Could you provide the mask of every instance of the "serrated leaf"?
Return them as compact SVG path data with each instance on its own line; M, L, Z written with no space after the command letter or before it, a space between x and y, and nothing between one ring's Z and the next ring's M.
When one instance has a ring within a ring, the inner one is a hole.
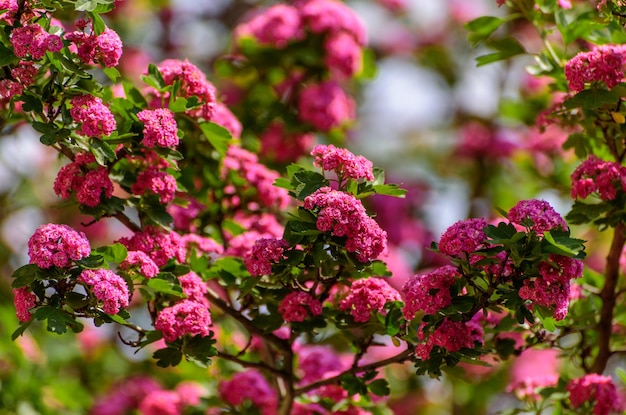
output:
M128 254L128 250L125 246L120 243L114 243L114 244L101 247L97 248L95 251L99 254L103 256L104 261L109 262L120 263L125 260Z
M160 367L166 368L170 366L177 366L182 360L183 355L181 351L177 349L171 347L167 347L167 348L156 350L153 355L153 358L157 360L156 364Z
M37 265L33 264L27 264L15 270L12 276L14 279L11 285L14 288L20 288L29 285L37 279L39 275L41 275L42 271Z
M99 139L90 139L91 148L91 152L94 156L98 164L102 166L106 166L108 161L114 161L117 157L111 146L104 141Z
M378 396L385 396L389 395L391 391L390 390L387 380L383 379L376 379L367 386L370 392Z
M496 50L498 52L480 56L476 58L477 66L481 66L510 58L517 55L525 53L525 50L521 44L514 38L504 38L488 42L489 47Z
M202 132L205 137L218 153L223 157L228 149L228 145L232 142L232 136L229 131L225 128L219 125L212 122L205 122L200 124L200 128Z
M482 16L464 24L464 28L469 31L468 39L473 47L475 47L483 41L485 40L503 24L507 21L499 17L489 16Z
M568 109L577 108L581 108L589 110L594 110L606 105L616 105L621 98L620 94L616 90L596 89L585 89L563 103L564 107Z
M166 294L173 295L179 297L184 297L185 295L183 292L181 287L171 280L164 280L161 276L157 276L148 280L147 286L158 292Z
M102 69L103 71L112 82L116 82L121 76L121 74L117 68L113 67L106 67Z

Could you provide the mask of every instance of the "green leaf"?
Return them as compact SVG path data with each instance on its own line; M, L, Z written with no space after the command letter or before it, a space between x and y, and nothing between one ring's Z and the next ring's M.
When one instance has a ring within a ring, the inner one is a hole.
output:
M579 239L570 238L567 232L552 230L544 233L544 237L542 245L542 251L544 252L557 254L580 259L585 257L584 248L585 250L584 241Z
M19 60L15 54L14 55L13 50L8 48L1 43L0 44L0 66L7 66L11 65L16 64Z
M147 286L158 292L165 294L173 295L179 297L184 297L185 295L177 279L172 275L171 277L167 274L162 273L148 280Z
M219 125L212 122L204 122L199 125L201 130L203 134L209 142L219 154L223 157L227 151L229 143L232 141L232 136L229 131L225 128Z
M121 76L121 75L118 69L114 67L106 67L102 69L104 70L103 71L112 82L116 82Z
M37 309L33 317L38 320L47 320L47 330L59 334L66 333L68 328L77 333L82 331L83 325L74 319L75 318L63 311L54 307L47 306Z
M154 85L151 86L156 86L157 89L161 90L167 86L167 85L160 71L157 66L153 64L149 64L148 71L149 76L147 77L154 81Z
M491 48L496 50L497 52L481 56L476 58L477 66L483 66L495 62L507 59L514 56L525 53L525 50L521 44L514 38L505 38L487 42L487 45Z
M76 0L75 7L75 11L95 12L93 11L102 12L106 12L112 10L114 6L114 0ZM104 7L103 11L99 10Z
M328 180L324 178L324 176L317 172L305 170L301 170L294 173L292 179L292 183L295 197L299 200L303 201L308 196L322 187L328 186L329 184Z
M106 166L108 161L114 161L117 157L112 147L104 141L93 137L90 141L91 152L95 157L97 163L102 166Z
M139 90L135 87L130 82L124 81L123 85L126 98L132 102L136 106L142 109L147 107L147 102Z
M88 305L90 301L89 297L77 292L70 292L65 295L65 300L67 304L75 310L84 307Z
M187 109L187 99L180 97L178 97L174 100L170 99L169 106L169 108L172 112L177 113L181 113L186 111Z
M19 327L13 332L11 337L12 341L14 341L24 333L29 326L30 326L31 322L29 321L30 322L21 323Z
M153 358L157 360L156 364L160 367L166 368L170 366L177 366L181 362L183 355L181 351L175 348L171 347L167 347L167 348L156 350L153 355Z
M367 387L372 394L379 396L385 396L389 395L391 391L390 390L389 385L386 379L377 379L367 385Z
M43 271L35 264L27 264L15 270L12 276L14 279L12 283L12 288L19 288L30 285L34 281L39 278L38 277L43 275Z
M102 256L93 254L90 256L77 261L76 260L76 265L77 264L84 268L91 269L95 269L100 268L102 267L104 263L104 259Z
M403 198L406 196L407 190L400 188L394 184L386 184L382 185L377 185L373 186L374 191L379 195L383 195L396 197Z
M128 254L128 250L125 246L120 243L114 243L114 244L101 247L98 248L94 251L103 256L104 262L112 262L118 264L125 260Z
M196 335L186 343L183 349L183 353L187 359L195 363L199 366L205 368L211 364L211 358L217 354L217 349L213 346L216 342L213 338Z
M571 98L566 100L563 104L567 109L577 108L581 108L589 110L594 110L606 105L616 106L621 98L620 94L618 90L594 89L586 89L581 91Z
M473 48L485 40L503 24L507 21L499 17L489 16L482 16L464 24L464 28L470 32L468 38Z

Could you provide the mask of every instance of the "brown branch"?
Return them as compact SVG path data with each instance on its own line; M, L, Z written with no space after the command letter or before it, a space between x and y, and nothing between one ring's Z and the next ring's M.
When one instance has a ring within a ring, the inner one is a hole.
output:
M292 348L287 348L284 358L284 372L281 376L284 383L279 411L279 415L290 415L295 397L295 392L293 370L293 362L294 358Z
M284 372L262 362L254 362L248 361L221 351L217 351L217 356L222 359L237 363L244 367L250 367L268 371L276 375L280 376L284 376Z
M410 359L414 352L412 349L407 348L406 350L396 355L386 359L361 366L348 369L335 376L312 383L297 389L294 392L296 396L318 388L322 386L337 383L340 381L341 377L347 374L356 374L380 368L395 363L402 363Z
M602 306L600 314L600 319L597 326L598 336L598 354L591 368L592 372L600 374L605 370L608 360L612 353L610 348L614 311L616 303L616 289L619 277L620 265L620 258L626 239L624 223L619 223L615 228L610 250L607 256L607 261L605 271L605 282L600 294L602 302Z

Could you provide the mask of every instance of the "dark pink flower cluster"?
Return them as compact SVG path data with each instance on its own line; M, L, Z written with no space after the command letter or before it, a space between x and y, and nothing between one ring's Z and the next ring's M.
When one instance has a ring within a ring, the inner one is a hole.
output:
M362 156L357 156L346 149L342 148L338 148L331 144L329 145L318 145L313 148L311 155L315 158L314 165L326 171L334 171L341 178L351 178L357 180L362 179L374 181L373 166L371 161Z
M615 385L610 377L597 374L588 374L583 377L571 380L567 385L566 389L570 394L569 398L571 403L574 408L578 408L587 402L594 402L593 411L593 415L608 415L612 413L621 413L622 409L622 400L619 395Z
M327 132L336 127L339 127L355 119L355 101L334 81L326 81L318 84L307 84L300 92L297 104L299 118L303 121L309 123L316 129L323 132Z
M104 395L96 399L89 413L92 415L109 415L124 414L138 407L142 400L152 392L161 389L160 385L151 378L142 376L135 376L126 379L117 384Z
M76 155L74 161L62 167L59 171L55 180L53 188L56 194L64 199L69 198L71 194L75 194L77 199L80 204L92 207L97 206L101 201L102 197L107 198L111 198L114 190L114 185L109 177L107 167L96 165L94 156L90 153L81 153Z
M238 25L235 30L235 38L252 37L256 39L259 44L268 45L278 48L283 48L290 42L301 40L305 37L305 32L299 10L292 6L283 4L279 4L270 7L255 16L248 22Z
M34 60L41 60L47 51L54 52L58 52L62 49L63 45L61 38L56 35L52 35L46 32L43 27L37 24L29 24L21 27L17 27L13 30L10 40L16 57L25 58L29 56Z
M329 34L327 38L324 46L326 54L324 62L329 69L333 77L337 79L347 79L358 73L362 70L363 61L361 45L357 41L353 35L344 31Z
M6 11L0 14L0 18L6 20L9 24L12 18L17 12L19 8L17 0L0 0L0 10L4 10Z
M138 406L139 413L142 415L179 415L183 413L184 406L180 394L175 391L173 391L158 389L150 393L143 399L141 401Z
M375 220L368 216L366 211L361 202L350 194L334 190L329 187L323 187L304 199L304 208L311 210L318 210L318 217L316 223L317 229L323 232L330 232L335 236L347 238L346 245L347 251L355 253L359 261L366 262L376 259L386 249L387 241L386 231L382 230Z
M65 39L73 43L76 47L78 57L86 64L93 64L97 63L105 67L113 67L117 66L121 57L123 49L123 44L118 34L113 30L107 27L101 34L97 35L95 33L87 34L82 31L74 31L65 35Z
M14 305L16 309L16 315L18 319L22 322L27 322L31 320L32 316L29 310L36 306L37 298L35 294L27 287L21 287L13 290L14 298Z
M234 146L230 146L223 160L223 167L226 171L231 170L239 173L247 182L250 187L255 188L259 199L263 206L269 207L274 206L282 209L286 208L290 200L288 192L284 189L274 186L274 182L280 175L275 171L269 169L258 161L258 157L254 154L240 147Z
M539 388L554 387L558 384L558 375L554 374L547 374L543 375L539 375L519 380L514 383L507 386L507 392L513 392L520 399L529 399L534 401L538 401L542 398L538 391Z
M443 349L449 352L456 352L464 348L475 348L475 341L483 345L483 330L476 316L481 317L477 314L473 319L467 322L456 322L445 318L440 325L429 335L423 332L427 323L422 323L418 331L418 339L422 342L416 346L416 356L424 361L429 359L431 351L435 346Z
M131 238L123 237L117 241L127 247L128 251L141 251L147 254L154 262L159 267L164 266L170 259L174 259L181 263L185 261L186 253L186 249L181 237L176 232L169 232L153 226L149 226L143 230L135 233Z
M309 27L312 32L317 34L346 32L352 35L359 45L365 45L367 40L367 36L364 24L354 12L342 2L334 0L308 0L303 2L301 12L304 23Z
M119 266L123 269L129 269L134 265L138 265L140 273L147 278L151 278L155 276L160 272L159 268L149 256L145 252L139 251L129 251L126 258Z
M237 373L229 380L222 381L217 388L221 399L229 405L238 406L244 403L244 401L249 401L259 409L263 415L276 415L278 407L278 398L276 392L270 385L260 372L254 369L248 369Z
M406 281L402 289L405 299L405 304L403 311L406 319L413 319L418 312L422 311L428 314L435 314L441 309L450 305L452 300L450 289L461 275L457 271L455 267L447 265L424 274L416 274Z
M524 279L524 285L520 288L519 293L520 298L531 301L542 306L555 309L553 317L557 320L562 320L566 317L568 310L570 294L570 279L582 277L583 266L582 261L560 255L552 254L549 258L549 262L544 261L539 264L539 277Z
M175 59L169 59L162 62L158 67L164 79L166 85L173 85L177 80L180 84L178 95L184 98L197 97L201 105L199 108L191 109L185 112L192 117L204 118L206 120L210 120L214 114L216 102L216 92L215 88L206 78L203 72L198 68L187 60L183 61ZM153 91L159 103L161 98L168 98L169 95L162 97L155 91Z
M575 92L582 91L587 83L603 82L608 89L612 88L624 80L624 70L626 54L626 47L622 45L607 44L594 47L591 51L581 52L568 61L565 66L565 76L568 82L570 91Z
M325 345L307 345L301 347L297 350L298 364L299 368L302 373L301 382L305 384L308 383L318 381L331 373L343 370L344 365L340 357L332 347Z
M83 124L77 131L80 134L89 137L100 137L110 135L116 128L116 122L114 117L108 107L104 104L100 98L89 95L74 96L70 101L72 106L70 113L75 122Z
M584 199L594 192L598 193L601 199L606 201L615 199L618 191L626 191L626 167L616 162L604 161L591 154L583 163L575 169L571 176L572 187L571 192L571 197L575 199L579 198Z
M558 212L547 202L543 200L532 199L519 201L516 205L511 208L508 213L508 218L512 223L524 226L528 220L533 223L529 228L540 235L547 231L557 229L568 230L567 224Z
M28 242L28 252L31 264L35 264L39 267L45 269L54 266L62 268L70 266L71 261L77 261L90 255L91 250L89 242L84 233L78 232L67 225L59 224L47 224L39 227L30 238Z
M309 133L290 132L285 130L285 126L281 123L276 122L271 124L267 128L260 136L261 146L260 154L264 157L280 163L293 162L306 153L315 141L314 135Z
M283 300L280 302L278 310L281 314L286 322L303 322L308 316L319 316L322 312L322 304L309 293L301 291L293 291L285 296Z
M205 337L210 335L211 316L208 308L205 304L188 299L185 299L171 306L165 308L159 312L154 325L156 329L161 331L165 340L171 342L186 335L198 335Z
M12 79L9 78L0 80L0 99L9 99L14 96L23 94L25 88L33 84L34 78L38 71L33 62L27 61L21 61L17 67L11 69L11 75Z
M141 111L137 114L138 119L144 124L142 144L147 147L151 148L157 146L167 148L173 148L177 146L179 141L177 124L173 112L166 108L158 108L152 110L148 109Z
M208 291L208 289L205 281L193 271L191 271L184 275L177 277L180 283L184 293L189 300L202 304L205 304L208 308L209 304L205 296Z
M86 268L79 276L77 281L81 283L86 284L86 288L93 293L96 298L103 303L103 311L107 314L114 315L118 313L120 309L128 306L130 296L128 287L124 279L110 270L104 269L91 270Z
M190 233L182 236L183 241L188 252L193 247L195 247L198 253L207 254L222 254L224 250L223 246L219 244L213 239L196 234Z
M387 302L397 301L401 300L400 294L383 279L371 277L354 281L347 296L339 303L339 309L343 311L349 311L353 317L355 322L362 323L369 321L373 313L378 312L382 312L384 307Z
M289 246L288 242L283 239L263 238L256 241L250 251L245 255L244 260L246 267L252 276L260 276L272 274L272 264L277 263L284 258L284 252Z
M155 166L148 166L147 168L139 173L135 182L131 187L132 194L136 195L153 194L158 196L161 204L166 204L174 200L177 188L177 181L173 176Z
M457 222L448 228L441 236L439 244L439 250L444 254L454 257L458 257L464 254L469 255L479 249L484 248L486 237L483 229L487 226L487 221L483 218L473 218L464 220Z

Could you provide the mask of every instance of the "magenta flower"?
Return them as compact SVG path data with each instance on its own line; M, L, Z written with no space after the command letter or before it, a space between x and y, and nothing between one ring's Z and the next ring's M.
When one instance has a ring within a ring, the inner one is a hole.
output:
M459 257L463 254L471 254L477 250L483 248L486 240L486 237L483 229L487 226L487 221L483 218L474 218L459 221L448 228L441 236L439 244L439 250L445 254L454 257Z
M250 251L245 255L244 260L246 267L252 276L260 276L272 274L272 264L280 262L284 256L284 252L289 246L288 242L283 239L263 238L256 241Z
M21 322L27 322L31 320L32 316L29 310L36 306L37 298L35 294L27 287L21 287L13 290L14 298L14 305L16 309L16 315Z
M134 265L138 265L140 272L143 276L147 278L151 278L155 276L160 272L159 268L149 256L145 253L141 251L129 251L126 259L119 265L123 269L128 269Z
M233 138L240 138L243 127L241 123L226 105L220 102L216 102L215 107L213 114L209 120L223 127L229 131Z
M318 84L310 84L305 87L300 92L297 105L299 118L303 121L309 123L316 129L322 132L327 132L350 122L355 119L355 103L336 82L329 81Z
M428 314L435 314L441 309L450 305L452 300L450 289L461 276L453 266L447 265L425 274L416 274L406 281L402 289L405 299L405 305L403 310L406 320L412 320L418 312L422 311Z
M141 415L181 415L184 407L181 397L177 392L165 390L154 390L145 396L141 401L138 408Z
M382 311L387 302L398 301L402 300L399 293L393 288L382 278L377 278L371 277L369 278L361 279L353 282L348 295L339 303L339 309L343 311L349 311L353 317L355 322L362 323L369 321L373 313Z
M483 330L476 316L480 316L478 313L473 319L467 322L456 322L446 319L429 335L423 332L427 323L422 323L418 331L418 339L422 342L416 346L416 356L424 361L430 359L430 353L434 347L439 347L448 352L456 352L464 348L474 348L476 341L483 345Z
M59 52L62 47L62 43L60 39L57 35L52 35L46 32L43 27L37 24L30 24L25 26L16 27L12 32L10 40L14 50L15 55L21 58L25 58L30 55L34 60L38 60L42 59L46 51L55 52Z
M339 32L345 32L351 34L359 45L364 46L367 40L367 36L365 26L356 13L342 2L334 0L309 0L304 2L300 12L303 20L311 32L319 34L324 33L331 34Z
M151 148L157 146L165 148L173 148L177 146L179 141L177 124L173 112L166 108L158 108L153 110L147 109L137 113L138 119L144 124L142 144L147 147Z
M153 194L158 196L161 204L166 204L174 200L177 188L177 181L173 176L164 171L160 171L157 166L149 166L138 174L136 182L131 187L131 192L136 195Z
M175 304L160 311L155 322L155 329L160 330L163 334L164 340L171 342L186 335L198 335L205 337L210 335L211 316L208 307L204 304L186 299Z
M590 155L582 164L575 169L571 176L572 186L571 193L571 197L575 199L579 198L584 199L593 193L597 193L603 201L615 200L618 191L626 191L626 168L619 163L601 160L594 155Z
M300 157L304 155L311 147L315 140L315 135L308 133L290 132L286 130L284 125L280 123L272 123L267 128L260 136L261 146L260 154L265 158L281 163L294 162Z
M508 218L512 223L524 226L526 222L530 220L532 224L530 228L535 232L540 235L547 231L558 229L568 230L567 224L558 212L544 200L539 200L533 199L531 200L523 200L519 202L508 211Z
M41 268L49 268L53 266L64 268L69 266L72 261L77 261L90 255L91 250L89 242L84 233L78 232L66 225L47 224L39 227L30 238L28 242L28 252L31 264L35 264Z
M344 365L340 357L332 347L325 345L307 345L300 348L297 353L299 370L303 373L301 381L304 384L317 381L322 379L330 373L335 373L344 369Z
M277 412L278 398L276 392L270 385L260 372L254 369L249 369L245 371L236 373L230 380L226 380L221 382L218 387L218 391L220 396L223 401L230 405L237 406L241 405L245 401L249 401L259 409L263 415L273 415Z
M128 306L130 294L126 283L123 278L111 271L106 269L100 269L94 270L86 269L80 275L76 281L86 284L87 288L92 292L99 301L103 302L103 311L107 314L114 315L118 313L120 309Z
M362 49L353 36L343 31L329 35L324 45L325 53L325 57L324 61L333 77L337 79L345 79L353 76L361 71L363 64Z
M305 34L298 8L292 6L283 4L278 4L267 8L247 22L239 25L235 29L235 38L250 37L255 38L258 43L264 45L272 46L279 49L285 47L288 43L303 39Z
M624 75L625 56L626 48L622 45L616 45L608 44L594 47L591 51L579 53L567 62L565 66L565 76L568 82L569 88L573 93L581 91L585 88L585 83L590 83L603 82L609 90L624 80Z
M205 296L208 290L207 286L204 280L194 272L190 270L190 272L184 275L177 277L180 283L184 293L187 297L187 299L196 302L206 305L208 307L208 302Z
M594 402L593 411L593 415L608 415L612 413L621 413L622 409L621 405L622 401L618 393L615 385L610 377L597 374L588 374L583 377L571 380L567 385L566 389L570 394L569 398L571 403L574 408L578 408L587 402Z
M185 261L186 253L186 249L181 237L176 232L168 232L155 227L149 226L143 230L135 233L131 238L124 237L116 241L123 244L130 251L141 251L147 254L154 262L159 267L165 266L170 259L174 259L181 263Z
M286 322L302 322L310 316L319 316L322 312L322 304L309 293L301 291L295 291L286 295L279 305L278 310L281 314Z
M95 157L90 153L78 153L75 158L74 161L62 167L58 173L54 183L54 190L57 195L63 198L68 198L74 193L79 203L91 207L97 206L101 202L101 198L111 198L114 190L114 185L110 178L106 167L95 164Z
M372 162L362 156L356 156L346 149L336 147L331 144L329 145L318 145L313 148L311 155L315 158L314 165L326 171L334 171L341 178L363 179L372 181L374 178Z
M116 128L116 121L108 107L104 104L100 98L89 95L74 96L70 101L72 106L70 113L75 122L82 124L76 133L89 137L100 137L110 135Z

